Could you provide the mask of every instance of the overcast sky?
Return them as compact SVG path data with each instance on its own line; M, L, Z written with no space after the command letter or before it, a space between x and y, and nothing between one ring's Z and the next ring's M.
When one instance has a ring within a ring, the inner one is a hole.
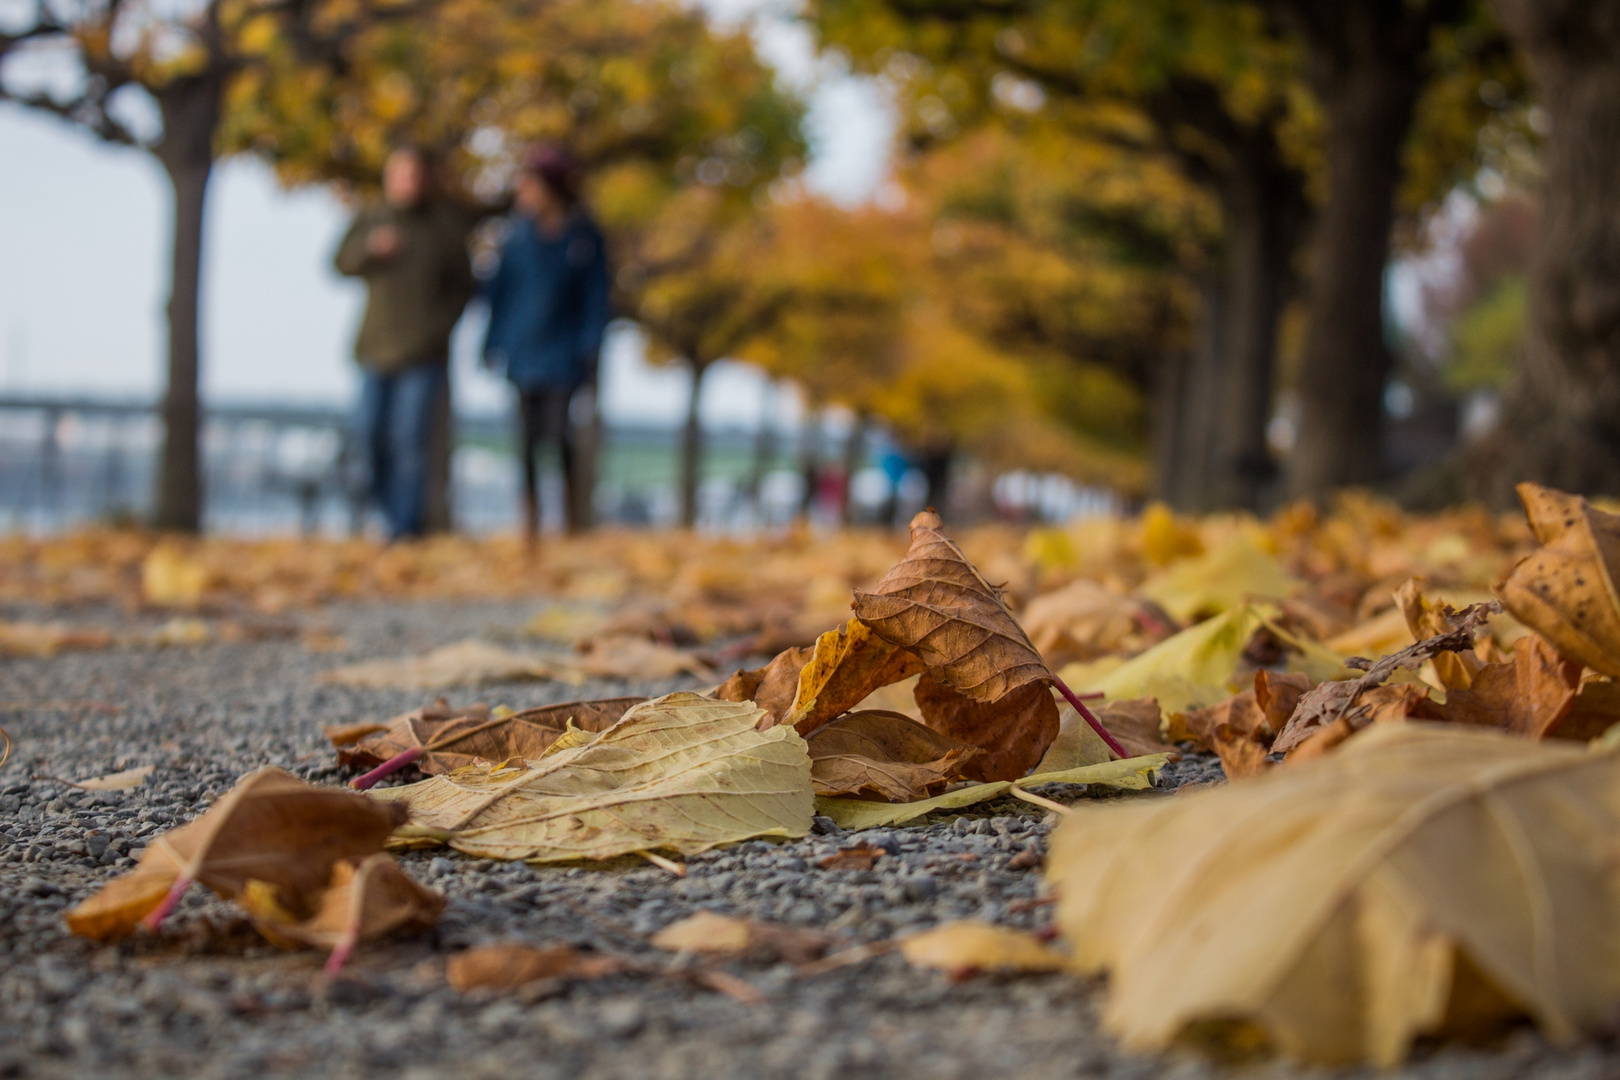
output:
M58 392L103 396L153 396L162 384L169 220L168 187L156 162L143 152L107 146L59 121L0 104L0 392ZM324 189L284 192L264 166L236 159L220 166L211 188L205 235L203 310L203 394L213 400L345 401L354 393L355 375L348 351L362 300L361 288L330 270L330 254L345 225L344 211ZM886 177L891 121L879 89L813 57L808 36L798 28L776 22L760 30L761 51L810 96L811 187L852 203L870 196ZM604 403L613 419L672 421L682 413L686 381L678 371L648 371L630 334L611 346L605 367ZM752 420L761 391L758 377L736 365L714 373L706 386L705 412L712 423ZM503 384L477 370L471 360L480 329L474 313L459 327L456 362L458 402L473 408L491 408L503 402ZM758 0L710 0L711 7L727 15L746 10Z

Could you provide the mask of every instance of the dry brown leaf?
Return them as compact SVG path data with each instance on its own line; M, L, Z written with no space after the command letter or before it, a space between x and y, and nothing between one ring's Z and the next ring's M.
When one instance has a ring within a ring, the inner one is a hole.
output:
M1366 673L1354 679L1320 684L1302 696L1291 718L1272 744L1273 752L1287 753L1305 741L1316 729L1329 726L1352 711L1360 695L1384 683L1400 669L1417 669L1426 661L1444 652L1472 651L1474 632L1499 608L1494 604L1474 604L1457 614L1456 629L1424 640L1372 663L1361 661Z
M624 962L614 957L583 952L568 944L544 946L521 942L474 947L452 956L446 963L446 979L454 989L465 992L477 989L510 990L543 979L596 979L624 970Z
M329 885L319 896L311 913L287 909L281 898L282 891L273 884L250 878L237 899L267 939L284 947L304 945L331 949L327 972L335 975L357 943L397 933L420 931L432 927L446 903L442 895L417 883L387 854L378 853L363 859L343 859L334 864Z
M1021 611L1019 621L1050 668L1074 661L1086 661L1113 653L1134 654L1161 639L1176 628L1169 616L1146 611L1140 600L1109 589L1096 582L1081 577L1058 590L1035 597Z
M1555 1043L1607 1028L1620 1005L1620 892L1614 881L1614 836L1620 832L1620 757L1615 750L1527 740L1454 724L1381 724L1321 761L1170 799L1082 807L1056 829L1048 858L1048 882L1059 893L1058 924L1072 945L1075 970L1110 974L1104 1025L1132 1051L1161 1050L1191 1028L1255 1035L1290 1056L1333 1063L1365 1058L1386 1066L1401 1061L1414 1041L1474 1022L1528 1016Z
M1114 760L1115 756L1111 750L1071 704L1064 700L1057 700L1059 715L1059 732L1032 771L1037 774L1065 771ZM1099 717L1106 715L1108 706L1097 709ZM1134 703L1128 703L1128 707L1134 707Z
M1286 751L1286 761L1292 764L1311 759L1329 751L1357 733L1375 724L1403 723L1409 720L1439 720L1444 718L1441 707L1430 698L1430 688L1423 684L1404 682L1373 687L1363 692L1340 717L1324 727L1317 728L1302 742Z
M451 707L442 697L431 705L398 716L381 729L344 745L329 731L328 735L338 747L338 764L370 770L416 750L413 762L427 775L437 775L478 761L499 762L514 758L539 760L566 730L570 721L578 728L588 732L603 732L643 698L625 697L553 705L492 717L487 706Z
M1176 714L1171 719L1170 728L1173 741L1194 741L1202 750L1216 750L1216 730L1222 726L1228 727L1231 736L1246 738L1268 748L1293 714L1300 699L1312 686L1311 678L1303 673L1281 673L1259 668L1255 673L1253 686L1230 699L1212 706Z
M797 691L799 674L814 653L808 646L784 650L765 667L736 673L717 689L714 695L718 700L737 702L752 702L767 712L761 723L762 729L775 726L790 708Z
M1225 775L1229 781L1255 776L1266 770L1270 766L1267 747L1254 739L1250 733L1241 732L1228 723L1217 724L1210 737Z
M1449 689L1440 715L1449 722L1501 728L1511 733L1536 738L1546 737L1560 726L1574 707L1580 682L1580 665L1567 662L1544 639L1532 634L1518 642L1511 662L1481 666L1473 672L1470 688Z
M614 678L639 681L664 680L686 673L711 682L715 676L713 670L691 652L631 635L592 638L581 644L570 664L584 674L601 678Z
M1620 676L1620 608L1614 578L1620 559L1620 516L1596 510L1579 497L1524 482L1517 489L1531 527L1544 546L1517 564L1496 589L1505 606L1515 617L1547 638L1563 654L1609 676Z
M820 958L835 940L824 933L784 925L727 916L707 911L701 911L662 928L650 940L655 946L669 951L734 956L749 954L799 965L810 963Z
M1604 734L1620 720L1620 685L1603 678L1588 677L1582 681L1573 705L1564 719L1547 732L1547 737L1553 738L1586 741Z
M313 911L316 897L327 888L335 862L377 853L404 816L402 809L341 790L314 787L274 767L248 775L198 819L152 840L134 869L114 879L65 915L72 932L104 942L129 934L144 919L154 926L193 881L228 899L238 897L250 879L272 886L285 911Z
M1412 577L1395 592L1396 602L1404 617L1414 643L1458 629L1458 614L1450 605L1431 601L1423 595L1421 580ZM1441 653L1431 658L1441 685L1447 689L1467 689L1483 665L1476 654L1470 650Z
M1064 955L1049 947L1029 932L975 921L965 920L945 923L933 929L902 938L898 946L902 954L913 966L943 970L958 978L979 971L1012 971L1031 972L1060 970L1067 964Z
M818 860L818 864L822 869L867 871L872 870L878 860L887 854L885 849L871 845L863 840L850 847L841 849L836 853Z
M1022 778L1039 762L1060 731L1059 713L1050 691L1043 682L1026 683L997 701L985 703L969 698L929 673L919 679L914 694L925 724L949 738L978 748L981 753L965 762L962 772L967 779L987 782Z
M924 665L914 654L881 638L858 619L852 618L842 627L820 635L810 658L801 668L793 702L779 722L792 725L804 736L856 706L877 689L921 673Z
M979 751L898 713L871 710L851 712L817 728L806 739L811 759L812 780L817 796L849 796L877 801L908 802L936 795L951 781L960 777L964 763Z
M1053 677L1038 652L1006 608L1001 593L981 576L958 547L940 532L941 519L929 510L917 515L911 523L911 546L904 558L879 580L872 592L856 591L853 605L856 616L878 636L917 655L933 675L961 695L981 703L998 702L1012 692L1038 682L1044 686ZM1050 737L1056 735L1056 716L1054 708ZM1033 765L1045 748L1044 742L1029 764Z
M1148 697L1140 699L1111 701L1096 711L1099 721L1126 749L1129 757L1135 757L1174 752L1176 747L1164 740L1161 733L1162 713L1156 698Z

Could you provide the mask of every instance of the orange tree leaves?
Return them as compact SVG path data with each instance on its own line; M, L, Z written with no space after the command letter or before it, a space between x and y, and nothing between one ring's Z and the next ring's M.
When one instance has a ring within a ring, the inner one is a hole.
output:
M930 672L920 678L913 694L928 726L955 740L978 747L981 753L964 763L963 775L969 779L985 782L1021 779L1037 764L1060 730L1060 713L1048 687L1039 682L1027 683L994 702L980 702L960 693Z

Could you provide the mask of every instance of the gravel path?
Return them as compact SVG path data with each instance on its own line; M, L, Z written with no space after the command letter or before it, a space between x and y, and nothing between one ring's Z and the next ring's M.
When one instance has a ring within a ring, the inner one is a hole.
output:
M458 994L443 983L444 956L474 944L516 939L571 942L665 965L671 960L644 940L663 925L703 908L829 930L855 945L965 916L1034 928L1048 917L1037 900L1040 870L1007 865L1022 852L1043 850L1049 826L1037 808L1008 798L917 827L847 835L820 821L818 835L787 845L756 842L694 858L684 880L631 858L597 868L535 868L422 851L402 856L407 869L451 898L438 929L423 937L364 946L337 982L322 979L319 954L278 952L204 889L193 890L161 934L101 948L67 936L60 913L124 867L148 837L196 815L246 771L274 763L316 782L338 780L320 725L388 717L421 703L421 694L318 686L315 674L346 659L398 655L522 625L533 605L418 605L331 609L317 620L349 641L347 656L310 654L294 640L72 653L47 660L0 660L0 720L17 744L0 777L0 1077L312 1077L757 1078L1208 1077L1376 1076L1371 1072L1306 1073L1272 1061L1225 1067L1195 1056L1127 1057L1098 1031L1099 986L1067 975L953 981L909 968L895 955L805 978L788 965L741 959L723 967L765 996L752 1006L676 977L626 974L574 985L535 984L514 995ZM1526 1030L1488 1051L1449 1049L1420 1058L1398 1075L1416 1078L1620 1077L1620 1047L1592 1045L1555 1052ZM656 684L507 684L483 688L482 699L523 707L559 700L690 688L691 681ZM83 778L148 763L158 768L146 786L127 793L88 793L34 776ZM891 851L871 872L818 870L815 860L861 838ZM1220 775L1211 761L1190 759L1175 767L1170 785Z

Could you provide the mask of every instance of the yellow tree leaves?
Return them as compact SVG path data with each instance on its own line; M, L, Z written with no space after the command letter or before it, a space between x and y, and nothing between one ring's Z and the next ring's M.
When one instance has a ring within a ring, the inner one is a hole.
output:
M1613 873L1613 837L1620 828L1620 759L1612 748L1599 752L1457 727L1408 724L1376 727L1318 762L1270 772L1260 780L1174 799L1085 809L1063 823L1054 837L1047 876L1062 892L1057 916L1078 970L1111 974L1105 1024L1133 1050L1161 1049L1195 1023L1256 1024L1275 1047L1293 1056L1322 1061L1398 1062L1415 1039L1486 1014L1527 1015L1555 1042L1606 1024L1620 1003L1620 894Z
M813 810L809 757L803 740L790 728L754 729L764 712L751 704L722 702L678 692L632 707L619 721L584 744L529 762L517 759L492 765L471 765L418 784L372 792L372 798L408 806L416 836L439 840L465 853L493 858L549 862L663 850L689 854L722 844L762 836L802 836L808 831Z

